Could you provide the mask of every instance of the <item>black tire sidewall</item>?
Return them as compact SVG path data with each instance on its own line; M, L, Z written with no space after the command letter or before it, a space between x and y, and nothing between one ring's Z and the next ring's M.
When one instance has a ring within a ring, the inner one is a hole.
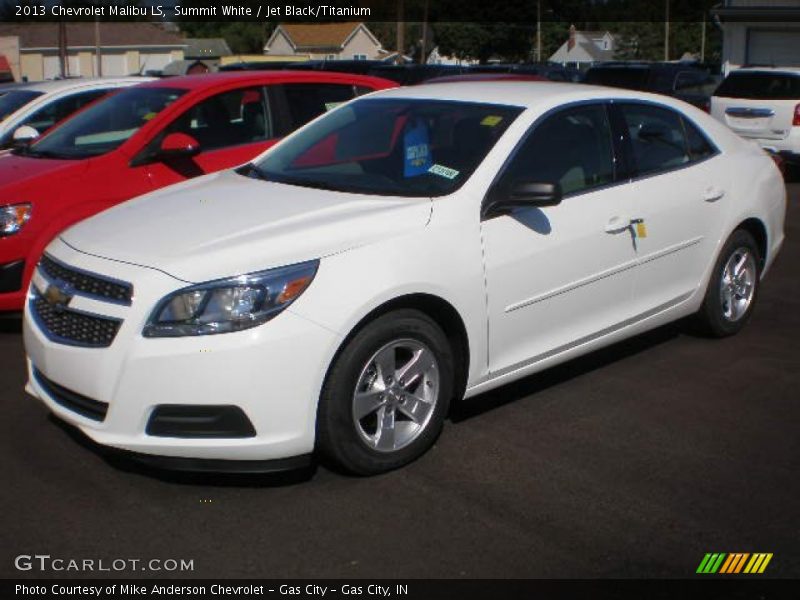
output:
M361 328L342 348L330 369L321 393L317 418L317 450L341 468L353 474L370 475L395 469L411 462L426 452L433 444L441 431L453 391L454 373L454 359L452 350L445 334L435 322L422 312L410 309L404 309L382 315ZM434 413L422 434L406 447L391 453L379 452L368 447L357 433L352 417L352 395L364 365L376 351L388 343L401 338L413 339L422 342L431 350L437 360L440 380L439 395Z
M700 313L703 323L710 334L719 337L725 337L738 333L751 318L759 294L761 270L761 257L756 243L752 235L746 231L740 229L735 231L726 241L714 267L708 286L703 306ZM745 314L738 321L730 321L724 317L721 304L720 284L725 266L733 253L742 246L749 249L755 258L757 272L755 280L755 288L751 302Z

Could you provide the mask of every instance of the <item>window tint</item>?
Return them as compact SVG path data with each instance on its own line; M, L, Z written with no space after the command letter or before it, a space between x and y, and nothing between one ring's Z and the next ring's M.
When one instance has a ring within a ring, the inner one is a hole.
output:
M193 137L199 142L201 150L205 151L266 140L273 137L271 122L263 88L257 87L233 90L213 96L196 104L185 112L168 126L159 138L163 138L166 134L176 132L184 133Z
M42 94L42 92L22 90L23 91L16 91L0 92L0 121L1 121L20 108Z
M294 130L304 125L318 116L355 97L355 91L354 86L341 84L325 84L303 83L301 84L285 84L283 87L292 123L290 130Z
M646 89L648 79L650 72L649 68L635 67L597 67L589 69L585 78L585 82L589 84L602 85L631 89Z
M27 125L36 129L40 134L54 125L98 98L106 94L109 90L93 90L71 95L54 101L30 115L18 125Z
M605 108L599 105L568 109L549 117L535 128L514 156L502 177L499 189L500 194L520 180L535 182L560 184L563 194L579 192L613 182L614 178L612 139Z
M621 104L620 109L629 134L637 174L644 174L671 169L689 162L689 160L681 117L676 113L668 109L642 104Z
M390 99L364 98L323 116L305 129L276 147L252 166L239 171L244 175L301 186L345 192L414 197L438 196L451 193L467 180L522 110L518 107L427 99Z
M160 112L183 94L185 90L156 87L141 87L135 86L123 90L87 108L48 133L26 149L20 151L26 154L75 159L80 159L103 154L113 150L120 146Z
M703 133L692 123L686 119L683 119L684 127L686 134L689 152L692 160L702 160L715 154L716 150L711 144Z
M795 75L762 71L733 71L722 83L713 95L724 97L748 99L800 99L800 76Z

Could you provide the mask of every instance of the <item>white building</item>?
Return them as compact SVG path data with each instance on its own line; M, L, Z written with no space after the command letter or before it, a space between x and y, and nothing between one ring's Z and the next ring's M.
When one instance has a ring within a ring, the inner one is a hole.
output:
M174 60L183 59L186 43L179 34L168 31L159 25L147 22L101 22L97 30L94 22L70 22L65 25L66 65L66 76L95 77L99 75L116 77L142 73L151 70L160 70ZM0 23L0 38L16 39L18 56L8 56L9 61L18 65L18 76L29 81L38 81L56 78L61 75L58 22ZM98 67L97 46L99 50L101 73Z
M719 20L723 30L723 39L722 60L724 72L746 65L800 66L800 0L724 0L722 6L712 10L712 14Z
M277 26L264 47L264 53L269 56L293 58L298 56L318 60L382 60L388 57L391 53L383 49L379 41L363 23L355 22L343 23L321 23L317 24L283 23Z
M549 59L550 62L577 68L586 68L597 63L613 60L615 43L614 35L607 31L577 31L573 24L570 28L568 39Z

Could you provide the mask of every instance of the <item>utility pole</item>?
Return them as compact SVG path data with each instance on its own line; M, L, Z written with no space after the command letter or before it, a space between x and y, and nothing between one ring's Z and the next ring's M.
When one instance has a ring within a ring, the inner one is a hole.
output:
M63 21L59 21L58 26L58 37L59 59L59 69L61 78L66 78L69 74L69 68L67 50L68 45L67 40L66 23Z
M542 54L541 17L541 0L537 0L537 17L536 40L536 62L538 63L542 62Z
M704 12L701 28L701 44L700 59L701 63L705 63L705 56L706 34L706 18Z
M420 64L425 64L427 57L427 48L428 26L428 14L429 0L425 0L424 5L424 10L422 26L422 33L420 59Z
M97 77L102 77L102 60L100 48L101 47L100 36L100 23L99 18L96 17L94 27L95 49L96 67L95 71Z
M664 61L669 61L669 35L670 31L669 12L669 0L665 0L665 25L664 48Z
M398 55L398 62L403 61L404 47L404 5L404 0L397 0L397 34L396 43Z

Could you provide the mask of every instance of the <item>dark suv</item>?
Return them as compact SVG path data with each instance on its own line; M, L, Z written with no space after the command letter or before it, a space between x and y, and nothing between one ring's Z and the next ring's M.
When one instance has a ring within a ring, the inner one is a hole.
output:
M589 84L600 85L658 93L675 97L690 103L708 112L710 97L720 79L712 75L710 70L693 64L679 63L609 62L591 68L587 71L584 82Z

